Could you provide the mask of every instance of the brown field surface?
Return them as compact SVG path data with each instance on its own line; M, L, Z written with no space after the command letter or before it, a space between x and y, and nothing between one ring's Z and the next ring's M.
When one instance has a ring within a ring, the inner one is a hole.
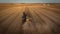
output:
M0 3L0 34L60 34L60 4L58 3L45 3L47 4L41 3L32 3L34 4L28 3L30 4L26 3L28 4L24 3L20 3L22 4L17 3L13 4L15 3ZM23 17L23 12L25 12L27 16L26 21L27 22L22 23L22 18L23 20L22 15Z

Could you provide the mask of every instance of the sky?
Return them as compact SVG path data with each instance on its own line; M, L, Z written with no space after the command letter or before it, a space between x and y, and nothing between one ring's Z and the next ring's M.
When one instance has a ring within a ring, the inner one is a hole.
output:
M60 0L0 0L0 3L60 3Z

